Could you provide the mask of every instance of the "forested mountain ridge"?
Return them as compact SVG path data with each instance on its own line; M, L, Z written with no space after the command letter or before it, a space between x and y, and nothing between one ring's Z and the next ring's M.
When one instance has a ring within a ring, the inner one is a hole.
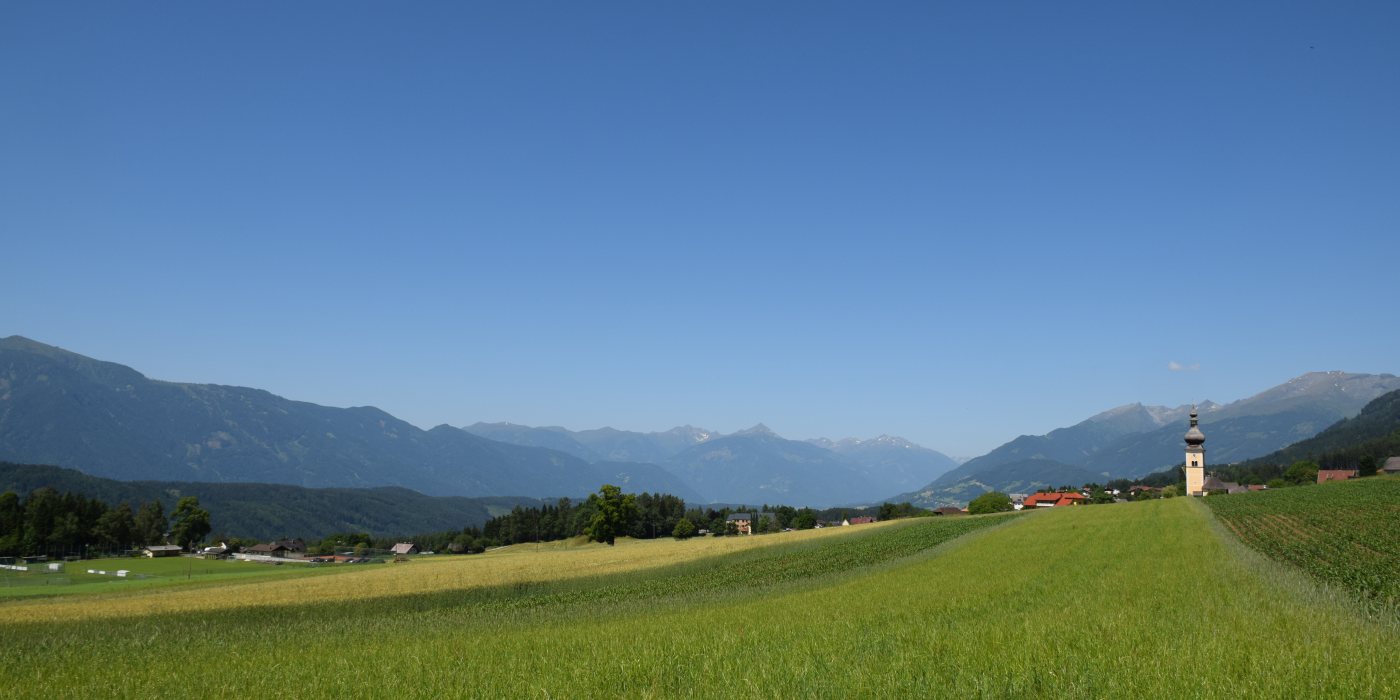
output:
M1400 389L1381 396L1367 404L1358 415L1339 421L1316 435L1264 456L1242 462L1234 466L1242 470L1268 465L1283 467L1301 460L1314 460L1324 469L1355 469L1363 458L1369 457L1377 464L1382 464L1388 457L1400 456Z

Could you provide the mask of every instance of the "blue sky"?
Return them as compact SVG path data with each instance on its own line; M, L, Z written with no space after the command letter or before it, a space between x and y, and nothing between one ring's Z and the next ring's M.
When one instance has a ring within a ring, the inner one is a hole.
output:
M1400 9L1393 3L813 3L366 3L222 4L4 3L0 23L0 335L18 334L131 366L157 379L249 385L320 404L377 406L423 427L480 420L650 430L688 423L728 432L762 421L788 437L898 434L954 455L974 456L1022 433L1043 433L1118 404L1237 400L1311 370L1400 372L1394 264L1400 257Z

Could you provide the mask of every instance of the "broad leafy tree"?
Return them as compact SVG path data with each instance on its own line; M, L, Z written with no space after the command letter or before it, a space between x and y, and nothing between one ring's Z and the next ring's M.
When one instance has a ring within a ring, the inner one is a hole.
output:
M631 494L624 494L619 487L609 484L604 484L597 494L590 495L588 500L595 505L595 512L586 532L589 540L614 545L616 537L628 532L638 517L638 511L635 496Z
M187 549L200 542L208 535L212 528L208 511L200 507L198 498L194 496L188 496L180 499L172 515L171 533L176 543Z
M162 504L156 499L142 506L135 518L134 527L134 534L138 545L147 545L163 543L168 524L164 512Z

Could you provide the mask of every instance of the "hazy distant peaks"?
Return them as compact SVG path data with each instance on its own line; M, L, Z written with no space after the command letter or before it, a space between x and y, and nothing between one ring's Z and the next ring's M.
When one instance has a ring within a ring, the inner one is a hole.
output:
M683 426L678 426L664 432L666 434L686 438L697 443L706 441L722 436L719 433L687 424Z
M736 432L734 435L759 435L777 437L777 434L764 424L761 422L747 429Z
M902 437L882 434L877 437L868 439L850 437L834 440L823 437L809 439L805 442L830 450L841 452L859 448L870 448L881 447L913 449L922 447Z

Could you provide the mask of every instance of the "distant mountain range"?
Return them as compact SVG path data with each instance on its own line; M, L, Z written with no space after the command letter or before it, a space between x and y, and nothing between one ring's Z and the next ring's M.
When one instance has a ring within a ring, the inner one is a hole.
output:
M1021 436L944 474L922 488L887 499L928 506L964 503L986 491L1027 492L1040 488L1137 477L1182 462L1188 406L1168 407L1131 404L1106 411L1071 426L1038 436ZM1339 420L1355 415L1372 399L1400 388L1400 378L1393 375L1350 374L1342 372L1308 373L1249 398L1222 405L1207 401L1199 406L1201 428L1207 436L1208 464L1225 464L1263 455L1314 435Z
M783 439L761 428L725 436L689 425L651 434L604 428L583 431L481 423L463 428L441 425L424 431L374 407L335 408L285 399L259 389L153 380L124 365L100 361L18 336L0 339L0 461L70 466L91 475L115 479L226 483L247 482L345 488L396 486L441 496L580 497L609 482L631 491L667 492L693 503L726 502L827 506L873 499L929 481L956 464L939 453L896 438L831 442L831 448Z
M692 500L700 497L683 482L656 465L636 463L595 465L565 452L494 441L445 425L424 431L374 407L333 408L289 400L258 389L150 380L131 368L86 357L17 336L0 339L0 460L74 467L92 475L117 479L195 482L258 482L320 487L398 486L436 495L481 496L581 496L595 491L601 483L619 483L634 491L663 491Z
M532 427L506 423L479 423L463 428L477 435L520 445L547 446L588 460L646 457L698 490L708 501L734 503L777 503L822 506L862 502L917 485L956 466L956 462L943 454L897 437L883 436L868 440L859 439L792 441L781 437L762 424L728 435L691 426L678 427L664 432L640 433L607 428L575 432L559 427Z
M729 435L687 425L652 434L605 428L579 431L493 422L422 430L374 407L334 408L286 399L259 389L151 380L129 367L97 360L17 336L0 339L0 461L62 465L112 479L188 482L249 482L347 488L396 486L439 496L581 497L610 482L630 491L670 492L692 503L788 504L821 507L909 500L921 505L962 504L986 490L1020 492L1042 487L1139 476L1180 462L1187 407L1124 405L1044 435L1020 437L961 465L945 455L898 438L789 441L761 425ZM1306 374L1253 397L1224 405L1207 402L1199 407L1211 464L1258 457L1313 435L1382 394L1400 388L1397 376L1331 372Z
M467 432L491 439L517 445L547 448L565 452L590 462L604 461L661 463L687 448L718 436L715 432L689 426L676 427L664 432L643 433L619 430L609 427L574 432L561 427L533 427L509 423L478 423L462 428Z

